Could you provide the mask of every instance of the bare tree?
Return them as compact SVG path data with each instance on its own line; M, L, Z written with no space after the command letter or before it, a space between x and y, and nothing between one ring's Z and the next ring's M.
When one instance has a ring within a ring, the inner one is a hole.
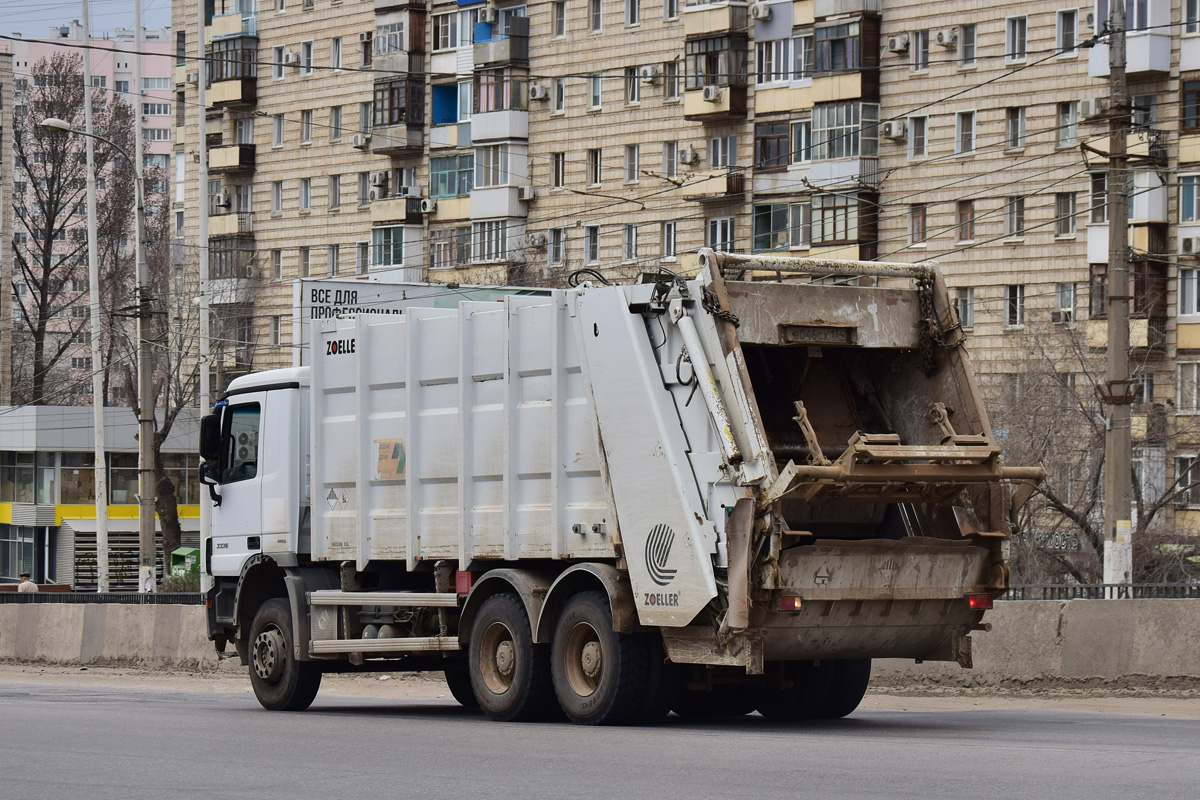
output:
M59 118L82 127L84 91L81 57L57 53L32 65L27 116L14 128L14 155L18 178L14 193L17 231L25 235L14 237L12 287L20 302L16 303L13 350L26 356L14 362L13 402L66 404L83 401L91 392L67 379L66 362L86 331L88 316L85 219L86 146L84 138L44 130L39 123L46 118ZM99 193L98 240L117 243L127 236L132 223L131 169L109 145L96 140L94 152ZM125 146L131 142L136 118L129 106L118 98L107 99L102 91L91 92L95 132ZM129 283L118 277L119 264L110 260L106 274L109 299L115 300L118 287Z

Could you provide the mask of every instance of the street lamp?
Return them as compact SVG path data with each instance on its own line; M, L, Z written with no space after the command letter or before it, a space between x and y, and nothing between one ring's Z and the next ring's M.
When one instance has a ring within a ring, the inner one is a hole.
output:
M139 504L139 592L154 592L155 540L154 477L152 448L154 429L151 364L147 326L149 315L149 278L144 245L145 210L143 181L139 164L134 163L126 149L107 137L73 127L69 122L56 118L46 118L39 125L46 131L58 134L75 134L101 141L112 147L134 166L135 190L135 249L137 289L136 308L138 348ZM93 365L93 404L96 415L97 436L102 437L103 425L99 362L100 339L99 278L97 260L91 257L97 236L93 209L89 209L89 275L91 310ZM98 437L96 474L104 470L105 464L103 450ZM94 184L94 164L90 164L88 179Z

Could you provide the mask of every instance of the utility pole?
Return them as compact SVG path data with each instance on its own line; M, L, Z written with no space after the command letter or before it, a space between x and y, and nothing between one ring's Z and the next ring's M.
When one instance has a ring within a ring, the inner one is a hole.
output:
M1106 381L1101 393L1109 411L1105 442L1105 465L1103 581L1107 584L1129 583L1132 575L1131 510L1131 383L1129 379L1129 315L1131 302L1128 257L1128 160L1126 143L1129 130L1130 108L1126 77L1126 3L1111 1L1109 22L1109 115L1110 133L1107 196L1109 216L1109 256L1107 274L1107 296L1108 312Z
M156 525L155 504L156 488L153 441L155 431L152 362L150 347L150 307L148 266L146 260L144 191L143 180L143 136L135 135L134 171L136 187L135 236L137 340L139 471L139 593L153 593L156 589ZM133 76L136 114L142 114L143 91L141 66L142 56L141 0L134 0L135 47ZM164 553L164 561L169 562L170 555Z
M103 403L103 374L101 332L100 283L97 232L97 207L92 102L93 92L90 61L91 51L85 48L83 55L86 164L87 247L90 314L89 318L90 332L94 435L94 478L96 513L96 547L98 592L108 592L110 587L107 501L108 503L105 436L105 417ZM89 0L82 0L82 36L86 47L90 42Z
M197 1L198 103L198 233L197 237L199 300L199 342L198 365L199 371L198 404L203 414L211 409L210 333L209 260L207 186L208 181L206 92L207 66L205 47L205 3ZM212 579L209 575L207 546L210 538L212 509L209 497L202 491L200 499L201 555L201 591L208 592L212 587Z

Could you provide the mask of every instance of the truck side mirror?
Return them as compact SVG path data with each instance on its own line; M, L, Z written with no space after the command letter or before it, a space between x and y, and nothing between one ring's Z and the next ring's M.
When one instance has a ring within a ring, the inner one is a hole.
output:
M221 419L218 413L206 415L202 418L200 428L199 451L201 458L205 461L217 461L220 455L221 431Z
M212 472L211 462L204 461L199 465L198 475L200 483L208 487L210 498L215 506L221 506L221 496L217 492L215 487L219 485L219 480Z

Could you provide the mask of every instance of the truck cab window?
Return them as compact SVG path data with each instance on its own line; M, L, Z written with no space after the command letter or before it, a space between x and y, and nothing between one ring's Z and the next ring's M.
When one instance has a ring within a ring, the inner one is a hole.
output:
M221 462L221 483L225 484L254 478L257 474L260 407L256 402L230 407L227 418L228 424L224 438L224 444Z

